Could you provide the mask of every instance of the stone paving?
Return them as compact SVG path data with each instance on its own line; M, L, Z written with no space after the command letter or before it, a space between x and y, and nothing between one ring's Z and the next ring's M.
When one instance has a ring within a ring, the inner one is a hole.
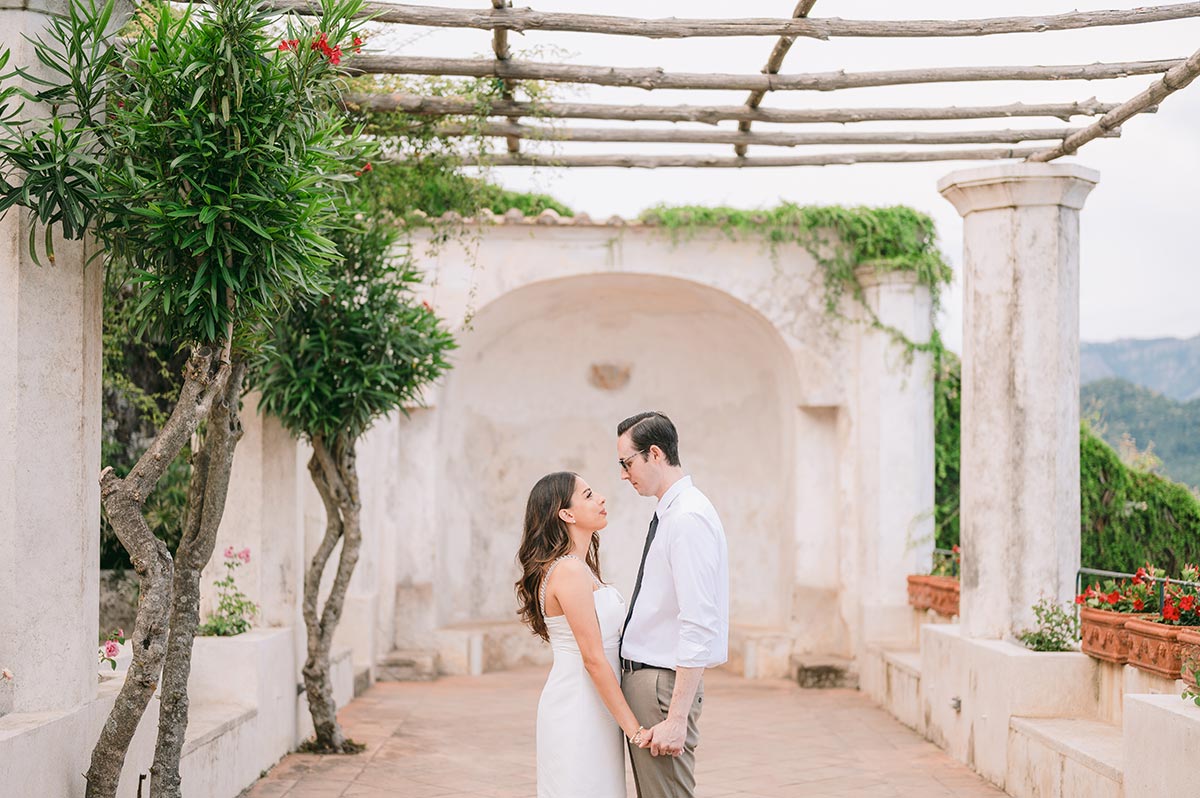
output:
M902 725L860 693L847 690L804 690L787 681L748 681L716 670L706 675L706 699L697 758L698 798L998 798L1004 794ZM378 683L344 710L340 716L350 736L368 746L363 755L342 757L291 754L244 794L246 798L532 798L536 795L534 728L537 699L547 671L537 668L468 677L449 677L430 683ZM635 796L631 775L627 795Z

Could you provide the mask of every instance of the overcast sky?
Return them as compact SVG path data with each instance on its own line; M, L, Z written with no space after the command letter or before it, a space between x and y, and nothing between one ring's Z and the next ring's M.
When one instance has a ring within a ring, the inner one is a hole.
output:
M1082 212L1081 329L1083 340L1200 335L1200 256L1196 255L1200 229L1195 190L1200 181L1200 81L1166 100L1157 114L1138 116L1125 125L1122 138L1093 141L1073 160L1100 171L1101 179ZM801 167L774 169L494 169L492 178L510 188L545 192L592 216L633 215L652 204L723 204L746 208L767 207L782 201L810 204L911 205L935 217L943 248L957 269L961 261L961 218L935 190L938 179L952 170L983 165L979 162ZM1088 30L954 39L798 39L781 72L852 71L967 65L1074 64L1187 57L1200 46L1200 19ZM547 32L510 36L514 49L540 48L537 59L586 65L661 67L669 71L759 73L775 41L770 37L668 40ZM769 94L763 104L778 107L938 106L1075 101L1095 96L1103 102L1124 102L1159 78L1134 77L1108 81L988 82ZM952 18L1062 13L1074 8L1134 8L1129 0L975 0L969 3L941 1L819 0L812 14L855 19ZM543 10L632 16L787 17L795 0L744 0L740 3L612 0L515 0L514 4ZM490 56L489 32L399 28L371 44L406 55ZM563 87L556 98L587 102L642 104L741 104L747 93ZM915 123L861 123L850 130L951 130L1062 126L1058 119L1023 118ZM562 153L733 153L729 145L556 143L553 150ZM961 343L961 280L948 293L940 326L953 349ZM753 148L750 155L832 151L835 147ZM754 129L835 130L837 125L774 126L756 123ZM438 0L439 5L486 8L487 0ZM572 119L564 124L595 126L618 123ZM1086 125L1092 118L1076 116L1071 125ZM660 127L671 123L644 122L643 127Z

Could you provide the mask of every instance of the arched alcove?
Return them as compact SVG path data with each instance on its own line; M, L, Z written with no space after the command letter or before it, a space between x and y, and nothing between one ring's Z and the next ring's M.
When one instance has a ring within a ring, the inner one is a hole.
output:
M678 278L623 273L587 275L536 282L505 294L482 308L460 338L461 347L440 397L436 448L437 624L515 620L513 586L525 499L533 483L546 472L563 469L579 472L609 501L610 522L602 537L603 575L630 596L654 499L641 498L619 478L615 449L615 424L626 416L649 407L669 413L680 429L682 462L721 513L731 547L731 623L778 627L787 624L791 600L795 511L795 359L774 327L753 309L723 292Z

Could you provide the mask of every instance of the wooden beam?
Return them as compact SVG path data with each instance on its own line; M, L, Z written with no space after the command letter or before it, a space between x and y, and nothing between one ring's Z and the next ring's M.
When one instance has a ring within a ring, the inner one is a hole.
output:
M376 2L367 2L362 13L380 22L456 28L562 31L661 38L759 36L809 37L822 40L842 37L879 38L969 37L1017 33L1034 33L1176 20L1200 16L1200 3L1192 2L1123 10L1078 11L1046 16L1020 16L955 20L876 20L748 18L737 19L639 18L606 15L545 12L524 8L508 8L487 10L459 9ZM266 6L272 10L305 14L320 13L320 4L311 0L268 0Z
M493 33L493 51L496 59L502 61L509 60L511 55L507 39L507 28L494 28ZM515 81L510 80L504 80L501 89L502 100L512 101L514 96ZM509 153L519 153L519 138L509 137L506 142ZM501 10L511 7L511 0L491 0L494 9ZM516 125L520 116L510 115L508 120Z
M467 59L365 54L354 57L347 70L359 73L436 75L484 78L491 77L654 89L757 90L771 91L788 90L828 91L852 88L949 82L1094 80L1163 73L1183 62L1179 59L1077 65L956 67L930 68L850 73L844 71L782 75L750 75L666 72L659 68L626 68L485 59Z
M784 59L796 38L792 36L781 36L775 44L764 67L761 71L765 74L778 74ZM792 18L797 19L806 18L818 0L799 0L793 11ZM767 92L760 90L756 90L751 92L745 103L746 107L750 109L758 108ZM743 133L751 131L752 120L740 120L737 129ZM746 155L748 147L744 144L737 144L735 148L735 155L741 157Z
M723 144L766 146L785 146L871 144L992 144L1057 139L1061 140L1080 132L1081 128L1032 129L964 131L904 131L756 132L715 130L555 127L490 123L479 125L449 123L438 126L438 134L451 137L481 136L490 137L515 137L532 140L552 141ZM1112 128L1103 134L1110 137L1120 137L1120 128Z
M1168 71L1163 78L1125 103L1107 113L1091 125L1070 135L1058 146L1032 154L1027 160L1035 162L1046 162L1075 152L1084 144L1103 135L1148 108L1155 106L1169 95L1186 87L1200 75L1200 49L1184 63Z
M1099 116L1117 107L1116 103L1100 103L1095 97L1084 101L1052 104L1009 104L1005 105L927 108L884 107L878 108L778 109L752 109L742 105L719 106L677 105L658 106L547 102L534 103L493 101L486 116L523 116L638 121L690 122L714 124L727 120L747 120L778 123L851 123L869 121L911 121L1030 117L1052 117L1067 121L1076 116ZM414 115L445 116L477 116L481 112L477 102L463 98L396 94L351 94L344 96L344 104L376 112L401 112Z
M991 160L1024 158L1036 152L1038 148L1004 148L1000 149L983 149L907 152L869 152L738 158L733 156L669 155L657 156L635 155L580 155L566 156L523 154L518 155L500 154L489 156L468 156L462 163L468 166L530 166L580 168L595 167L640 168L735 168L844 165L863 163L900 163L965 160Z

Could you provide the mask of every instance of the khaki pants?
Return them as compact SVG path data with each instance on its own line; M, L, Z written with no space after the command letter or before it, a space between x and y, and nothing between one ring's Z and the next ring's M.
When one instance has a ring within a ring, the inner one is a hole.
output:
M704 690L702 680L689 710L684 750L680 756L653 756L648 748L629 746L638 798L693 798L695 785L695 750L699 742L698 722L700 717ZM627 702L641 725L648 729L666 719L671 701L676 675L674 671L652 668L646 668L630 673L622 673L622 690Z

